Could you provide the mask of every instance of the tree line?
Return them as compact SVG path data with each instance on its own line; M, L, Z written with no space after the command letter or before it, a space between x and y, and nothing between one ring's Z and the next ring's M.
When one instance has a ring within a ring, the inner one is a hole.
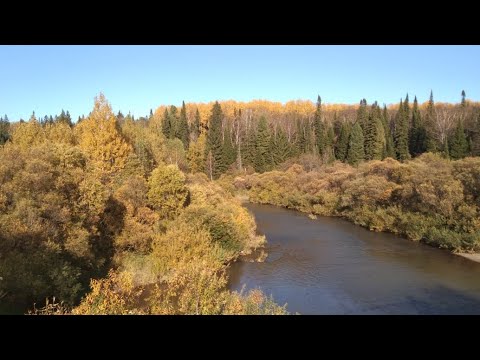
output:
M480 106L466 99L466 93L462 91L460 104L435 104L432 92L427 103L419 105L416 96L411 104L408 93L397 105L379 107L377 101L370 105L363 98L358 106L336 105L323 105L319 95L315 108L307 102L300 102L282 107L278 103L260 102L242 103L214 102L206 114L206 104L183 104L179 110L175 105L161 107L154 113L151 109L149 116L136 119L129 113L126 117L120 112L115 116L120 127L141 127L161 132L171 156L171 161L179 165L183 170L206 173L211 179L215 179L230 169L261 172L270 170L289 159L305 155L316 157L324 163L330 163L336 160L356 165L363 161L382 159L389 157L402 161L418 156L426 152L440 153L443 157L456 160L469 156L480 156ZM43 127L60 121L74 127L69 114L63 111L58 117L46 116L38 121ZM6 116L0 119L0 144L8 141L10 125ZM83 116L78 118L77 125L83 120ZM144 162L155 162L152 157ZM36 119L33 113L30 120Z
M355 166L363 161L384 159L388 157L402 161L416 157L426 152L440 153L443 157L456 160L469 156L480 156L480 108L478 104L467 101L463 90L460 104L435 104L432 92L428 103L419 106L416 96L411 104L408 93L397 105L380 107L376 101L370 106L364 98L356 108L347 107L325 110L319 95L314 111L280 113L260 107L234 107L233 114L226 114L218 102L213 104L209 117L202 120L198 109L188 118L185 102L179 113L175 106L163 107L163 115L151 120L160 122L165 139L180 139L184 147L188 166L196 171L203 171L211 178L216 178L229 169L245 170L249 168L257 172L268 171L285 161L305 154L317 157L326 164L338 160Z

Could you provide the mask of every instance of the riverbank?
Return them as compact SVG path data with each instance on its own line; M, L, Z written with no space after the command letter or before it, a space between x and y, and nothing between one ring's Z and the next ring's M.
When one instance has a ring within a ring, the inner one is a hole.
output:
M475 159L448 161L432 154L425 154L412 160L401 163L392 159L365 162L356 167L336 162L330 165L324 165L317 170L307 171L303 166L295 164L283 171L278 170L247 175L243 178L232 178L231 182L238 191L248 193L251 202L281 206L317 216L340 216L356 224L376 232L390 232L414 241L420 241L432 246L458 253L480 252L480 199L478 195L477 171L480 167L480 162Z
M274 206L249 203L247 207L255 217L259 232L265 235L268 241L266 249L268 256L264 262L235 262L229 270L229 289L233 291L249 290L259 288L268 296L272 296L278 304L288 304L287 309L290 313L311 314L429 314L480 314L480 291L479 284L480 264L473 261L466 261L449 252L419 243L410 241L390 233L369 231L341 218L318 216L317 220L309 220L307 214Z
M456 253L456 255L461 256L470 260L476 262L480 263L480 253L472 253L474 254L468 253Z
M265 204L252 201L247 197L243 197L242 205L251 204L270 205L279 207L287 210L291 210L300 212L306 215L309 219L313 220L317 220L319 216L312 214L309 210L305 210L296 208L290 208L273 204ZM366 229L372 232L379 232L399 236L403 235L391 231L385 230L381 230L381 231L373 229L363 224L355 222L355 220L350 218L346 216L332 215L322 215L325 217L333 217L342 219ZM474 262L480 263L480 253L453 252L447 249L439 248L442 250L446 250L450 253L463 257L470 260ZM440 248L437 246L435 246L427 241L421 239L420 242L433 247ZM416 240L409 238L406 235L406 239L412 241Z

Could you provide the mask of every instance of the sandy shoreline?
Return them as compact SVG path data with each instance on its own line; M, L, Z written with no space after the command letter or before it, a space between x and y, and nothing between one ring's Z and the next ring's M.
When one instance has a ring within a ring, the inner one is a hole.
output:
M480 262L480 253L473 254L467 253L457 253L457 255L461 256L476 262Z

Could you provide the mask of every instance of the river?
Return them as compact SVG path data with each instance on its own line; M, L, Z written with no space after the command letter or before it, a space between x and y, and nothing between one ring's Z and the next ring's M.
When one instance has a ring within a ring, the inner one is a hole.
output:
M339 218L323 217L313 220L303 213L267 205L248 204L247 208L254 214L258 227L258 232L266 236L268 256L264 262L237 262L231 266L229 287L233 290L259 288L281 305L287 303L288 312L304 314L480 314L480 264L439 249L404 239L391 234L372 232Z

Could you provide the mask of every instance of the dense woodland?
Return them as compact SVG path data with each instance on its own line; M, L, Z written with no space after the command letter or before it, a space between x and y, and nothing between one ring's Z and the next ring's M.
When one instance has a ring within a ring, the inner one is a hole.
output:
M283 104L265 101L216 103L161 107L148 116L135 119L132 115L115 114L102 94L96 99L93 111L73 122L68 112L36 119L35 112L28 121L10 122L6 114L0 122L0 311L89 314L279 314L287 312L259 291L237 294L226 290L229 262L261 248L266 240L257 234L254 220L234 195L245 191L252 201L288 207L315 214L343 216L373 230L394 232L452 250L478 251L480 247L480 157L480 117L480 105L467 100L463 91L460 104L435 104L432 93L427 103L410 102L408 95L399 104L381 107L362 100L359 105L331 105L300 100Z

